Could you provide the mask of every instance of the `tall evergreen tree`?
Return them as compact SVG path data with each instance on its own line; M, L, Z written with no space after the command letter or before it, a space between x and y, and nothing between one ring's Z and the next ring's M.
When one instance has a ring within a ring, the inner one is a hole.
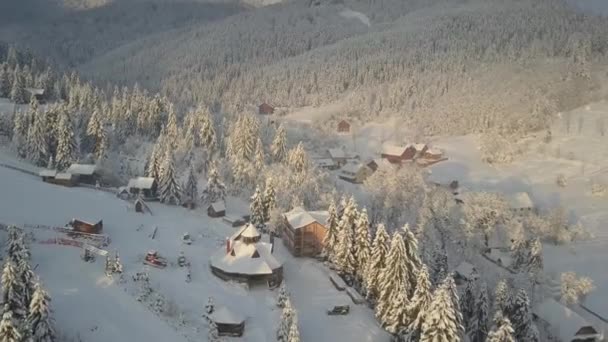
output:
M218 329L216 323L211 320L209 320L208 334L207 338L208 342L218 342L220 341Z
M508 285L505 279L502 279L497 285L495 289L494 296L494 309L497 313L499 311L503 313L508 315L511 311L511 306L512 298L510 290Z
M97 107L93 112L89 120L87 127L86 133L94 139L94 153L97 160L101 159L105 155L105 151L107 147L107 140L105 129L105 123L103 117L103 111Z
M265 190L263 195L264 203L264 221L266 222L270 220L270 214L272 210L276 207L276 194L273 183L273 179L269 176L266 180Z
M37 110L33 113L34 121L30 128L28 134L28 159L38 166L44 166L48 160L48 143L46 138L47 130L45 117Z
M291 323L289 331L287 340L289 341L287 342L300 342L300 336L299 332L298 323L297 313L294 313L291 320Z
M295 315L295 312L291 305L291 301L288 299L285 303L282 312L277 330L277 341L282 342L289 342L289 332L291 328L293 316Z
M217 201L224 200L226 195L226 187L220 179L219 174L215 165L212 165L208 175L208 179L207 186L203 192L202 197L203 202L208 204L213 203Z
M409 270L408 277L409 278L405 280L412 286L409 286L409 292L407 293L408 297L412 295L414 290L414 286L416 282L417 274L422 264L419 254L418 247L418 240L410 228L408 224L405 224L403 228L403 234L406 254L407 268Z
M543 269L542 243L541 243L539 238L535 238L531 243L530 248L530 253L528 259L528 263L527 267L528 271L531 275L538 275Z
M301 142L294 148L288 151L288 163L293 170L297 173L301 173L308 168L309 163L308 156L304 148Z
M23 317L26 313L26 309L23 296L23 286L19 277L16 267L12 261L8 260L4 266L1 280L3 292L3 304L8 305L8 309L19 319Z
M384 270L386 265L386 257L389 249L388 242L390 238L383 224L379 224L377 228L371 251L371 257L369 260L366 273L365 284L368 298L378 298L380 287L380 278L382 270Z
M251 199L250 207L251 219L251 223L255 226L262 229L265 228L265 224L264 217L265 219L264 199L262 193L258 185Z
M514 331L508 318L504 316L499 310L494 319L495 323L495 327L488 335L486 342L514 342L516 341L513 335Z
M285 160L287 156L287 148L286 144L287 144L286 132L284 126L281 124L278 129L274 138L272 142L271 149L271 154L275 162L281 162Z
M172 104L169 105L167 124L166 129L168 148L173 149L177 147L177 140L179 133L179 127L178 127L176 114L174 108Z
M431 271L431 275L432 283L436 285L445 278L448 270L448 258L445 249L441 246L436 245L433 251L432 256Z
M354 251L354 255L356 259L356 270L357 276L361 279L363 279L370 256L371 250L369 228L369 221L366 209L364 207L359 215L355 224Z
M462 314L460 308L460 302L457 288L452 274L448 275L440 285L440 287L446 288L450 298L452 301L452 306L456 313L455 318L459 329L462 329Z
M17 265L17 272L21 281L22 289L23 302L26 307L31 301L33 294L35 290L35 275L31 268L29 257L25 254L19 261Z
M475 313L469 322L469 328L467 334L471 342L485 342L487 335L488 330L489 312L489 302L487 288L486 284L482 284L479 288L479 293L475 303L476 303L476 309Z
M64 109L61 111L56 131L57 137L57 147L55 159L55 163L58 170L66 169L76 158L76 143L72 123L70 119L70 114Z
M161 164L159 187L160 191L160 199L161 203L167 203L172 204L179 205L181 200L181 190L176 179L175 169L174 164L172 150L167 148L162 166Z
M511 313L512 326L514 330L514 336L517 341L529 341L533 334L533 327L532 316L530 310L530 305L528 295L524 289L520 289L517 294L513 307L512 314Z
M2 318L0 322L0 342L22 342L22 335L18 329L18 324L13 317L12 311L5 305L4 312Z
M335 254L338 242L338 225L340 219L338 215L336 205L334 200L332 197L328 210L329 215L327 223L327 230L323 242L323 253L329 260L333 261L335 257Z
M34 342L56 342L56 336L52 322L50 306L50 298L47 292L42 287L40 283L36 283L29 309L29 313L26 320L29 329Z
M200 120L200 131L199 135L200 137L201 145L206 148L209 156L213 155L214 151L216 150L217 144L217 140L215 128L213 123L212 118L208 110L201 113Z
M463 326L465 331L469 331L470 326L474 316L477 311L475 293L476 293L474 280L470 279L467 282L465 290L463 294L460 298L460 306L463 319Z
M265 156L263 144L260 138L258 137L256 145L256 148L254 156L254 161L255 169L259 171L263 170L264 167L266 163L265 158Z
M449 289L445 286L440 286L435 291L433 295L433 299L427 310L422 325L422 332L420 342L458 342L461 340L460 335L461 327L459 326L457 317L460 313L454 308Z
M14 70L13 82L11 88L10 97L11 101L15 102L17 104L23 104L27 103L28 98L26 89L25 81L23 73L18 65Z
M0 63L0 97L4 98L9 97L11 90L11 85L9 76L6 63L2 63L1 65Z
M193 170L192 166L191 165L189 168L188 178L185 187L184 192L185 198L195 203L198 199L198 183Z
M151 152L147 165L147 176L156 179L158 182L160 179L160 172L162 160L164 153L163 147L162 145L163 139L162 133L158 138Z
M18 157L25 158L27 154L27 136L30 124L29 123L26 116L19 110L15 112L13 123L13 133L12 142L14 147L17 151Z
M356 218L358 217L356 205L353 198L351 198L348 203L344 211L338 226L338 242L335 253L335 259L334 261L340 272L344 274L350 275L354 274L356 263L354 255L354 226Z
M407 327L407 331L410 335L412 341L418 340L420 337L422 325L427 310L432 300L432 286L427 267L423 264L418 272L415 291L406 310L409 323Z

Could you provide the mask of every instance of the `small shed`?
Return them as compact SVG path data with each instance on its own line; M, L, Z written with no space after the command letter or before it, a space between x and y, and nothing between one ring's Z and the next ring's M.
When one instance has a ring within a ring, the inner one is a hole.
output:
M350 131L351 126L349 122L345 120L342 120L338 123L337 128L337 132L340 133L349 133Z
M55 170L51 170L45 169L47 170L42 170L39 172L39 176L40 176L43 182L48 182L53 179L54 179L57 174L57 171Z
M526 192L519 192L507 197L508 201L511 211L517 214L525 214L530 213L535 211L534 205L528 193Z
M360 184L364 182L367 178L373 174L373 170L368 167L364 164L360 163L348 163L343 167L339 176L340 179L356 184Z
M130 196L130 192L129 194L128 188L123 186L124 187L119 187L116 194L118 198L125 200L129 198Z
M98 234L102 232L103 228L103 224L102 220L98 221L97 223L93 223L73 218L69 223L69 225L74 231L79 232L93 234Z
M155 197L157 189L157 183L155 179L151 177L138 177L129 180L127 187L130 193L136 195L140 195L146 198L151 198Z
M45 97L45 89L41 88L25 88L26 92L27 92L30 94L30 98L32 96L34 96L39 103L44 103Z
M224 201L219 201L211 204L207 209L208 216L213 218L224 217L226 214L226 207Z
M95 185L99 178L97 171L97 166L93 164L72 164L65 172L78 176L78 181L82 183L88 184Z
M340 167L336 164L335 164L333 160L329 158L321 158L317 159L314 159L313 162L318 168L322 169L331 170L335 170L339 168Z
M534 318L542 323L553 336L558 338L561 342L591 342L600 341L602 336L593 325L588 322L581 316L564 305L551 298L544 301L533 310L533 314Z
M145 213L147 212L151 214L151 211L146 202L140 197L139 197L135 200L134 205L135 211L139 213Z
M454 271L454 279L457 285L461 285L465 283L470 280L474 280L478 279L479 275L475 267L471 264L467 262L463 262L458 265Z
M78 183L78 176L70 173L57 173L54 178L49 178L46 180L50 183L71 187L76 186Z
M442 159L443 155L442 151L438 149L432 148L430 148L425 151L422 156L424 159L433 160L438 160Z
M216 324L219 336L225 336L240 337L244 334L245 321L244 317L239 314L234 312L226 307L222 306L218 307L215 307L213 311L208 317Z
M268 104L269 103L263 102L265 103L260 104L258 108L258 113L261 115L270 115L274 113L275 108Z

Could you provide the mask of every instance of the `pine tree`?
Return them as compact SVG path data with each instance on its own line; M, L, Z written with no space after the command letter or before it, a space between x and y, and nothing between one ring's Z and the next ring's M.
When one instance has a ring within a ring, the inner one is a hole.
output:
M476 312L476 304L474 282L471 278L467 282L465 290L463 294L460 298L460 306L463 319L463 326L465 331L469 331L470 325Z
M14 103L19 104L23 104L27 103L27 95L25 81L23 73L20 70L18 65L14 71L13 81L10 94L10 98Z
M512 265L513 269L518 270L528 265L529 249L529 242L523 239L517 239L513 241L512 248L512 258L513 260Z
M3 64L0 64L0 98L4 98L9 97L11 89L11 86L8 73L7 66L4 62Z
M18 323L14 320L12 311L10 309L6 304L5 306L3 316L0 322L0 342L22 342L22 334L17 330Z
M292 307L290 300L288 299L285 303L282 312L277 330L277 341L284 342L289 342L289 332L291 328L293 316L296 314Z
M206 110L201 114L200 121L200 131L199 135L202 146L206 148L210 157L216 149L217 141L216 132L214 126L210 113Z
M286 145L287 143L285 127L281 124L278 129L274 138L272 142L271 149L271 154L275 162L281 162L285 160L287 156L287 149Z
M64 170L72 164L76 157L76 143L72 123L70 119L70 116L66 110L62 110L60 114L59 120L56 131L57 137L57 147L55 159L55 164L58 170Z
M188 179L187 180L184 191L185 198L195 203L198 199L198 183L195 176L192 166L190 166L189 169Z
M534 276L538 275L543 269L542 243L538 237L531 242L530 246L530 250L527 267L529 273Z
M304 148L301 142L294 148L288 151L288 163L293 170L297 173L301 173L308 168L309 162L307 154Z
M513 335L514 331L508 318L503 316L502 312L498 311L494 319L495 323L495 327L488 335L486 342L514 342L516 341Z
M499 311L506 314L510 313L511 307L511 303L512 299L510 290L506 280L502 279L497 285L495 289L494 296L494 309L497 313Z
M395 333L402 327L406 326L409 322L406 312L406 308L409 303L408 293L411 291L411 287L416 285L409 282L409 273L407 255L404 241L402 235L398 233L394 233L391 242L391 246L386 259L386 264L380 275L380 282L379 295L376 308L376 315L385 326L389 332Z
M19 261L17 265L17 272L21 281L22 289L23 302L26 307L31 301L33 294L35 291L35 275L31 268L28 255L24 255Z
M179 132L179 127L178 127L176 114L174 108L172 104L169 104L168 117L166 128L167 139L168 145L167 145L169 149L175 149L177 146L177 140Z
M407 327L407 331L410 333L414 340L419 339L424 318L428 308L432 300L432 285L429 277L428 268L423 264L418 272L415 291L406 310L407 316L410 321Z
M161 203L165 203L179 205L181 197L181 190L177 182L176 177L175 171L172 151L171 149L167 149L160 171L161 172L160 177L159 185L160 193L160 199Z
M378 298L380 284L380 278L382 270L384 270L386 265L386 259L389 247L388 244L389 236L383 224L379 224L377 228L371 251L371 257L368 263L365 281L365 286L367 290L367 294L369 298Z
M46 291L42 287L39 283L36 283L29 309L29 313L26 321L32 337L34 341L41 342L52 342L56 341L56 335L52 323L50 305L50 298Z
M276 207L276 193L274 187L272 178L268 177L266 180L265 190L263 195L264 203L264 221L267 222L270 220L270 214L272 210Z
M369 221L366 209L364 208L359 215L355 224L355 231L354 254L356 258L356 272L359 278L362 279L366 270L366 267L369 261L371 250L370 244L369 225Z
M294 312L293 316L292 317L287 340L289 342L300 342L300 336L299 332L298 323L297 313Z
M218 329L216 323L211 320L209 320L208 340L208 342L220 342Z
M279 308L283 308L284 307L286 302L288 299L287 291L285 286L285 282L282 282L281 287L280 285L279 292L277 298L277 305Z
M156 179L158 182L160 178L160 168L164 154L163 145L162 147L163 139L162 133L157 139L157 141L153 147L147 165L147 176Z
M459 333L461 329L458 323L457 315L461 314L453 307L453 302L448 288L444 286L440 286L434 291L433 298L424 317L420 342L460 342L460 337Z
M250 209L251 217L251 223L259 228L264 228L265 224L264 217L265 219L264 199L261 191L258 185L251 199Z
M48 143L46 139L47 130L46 127L46 121L43 115L36 110L33 112L34 120L28 133L28 159L38 166L44 166L47 161L48 155Z
M527 341L528 336L532 333L532 324L533 326L532 317L530 311L530 305L528 295L524 289L520 289L517 294L516 299L515 299L511 316L512 322L512 326L514 330L514 336L517 341Z
M456 313L455 317L458 326L462 330L462 320L463 320L461 311L460 306L460 302L457 288L452 274L448 275L440 285L440 287L446 288L448 294L452 302L452 306Z
M448 269L448 260L446 252L444 248L439 246L435 246L433 250L432 258L431 271L431 278L433 284L438 284L441 280L445 279Z
M339 219L335 202L332 197L328 210L329 215L327 223L327 230L323 242L323 255L325 255L328 260L333 261L335 260L335 255L338 242L338 229Z
M410 292L406 293L408 297L412 295L416 282L417 274L419 270L422 265L422 261L420 259L418 249L418 240L410 229L408 224L405 224L403 228L403 234L406 254L407 268L409 271L407 280L409 283Z
M3 304L8 305L8 309L18 318L24 317L26 312L23 295L24 290L16 268L14 264L10 259L5 264L3 270L1 282L2 282L3 296Z
M107 139L105 129L105 123L102 116L104 112L100 109L96 108L93 112L89 120L86 133L90 136L95 140L94 149L94 154L97 160L102 159L105 155L107 147Z
M263 144L260 138L258 137L256 145L256 147L254 155L254 161L255 169L259 171L263 170L264 167L266 163L265 160L265 156Z
M14 116L13 123L13 133L12 142L14 147L17 151L19 157L25 158L27 154L27 136L30 124L29 123L26 116L20 111L16 111Z
M356 267L353 247L354 245L354 227L355 221L358 215L357 212L356 205L353 198L351 198L348 203L344 211L338 226L338 243L336 247L335 258L334 262L342 274L352 275L354 272Z
M226 189L224 185L219 178L219 174L215 165L212 165L208 175L208 180L206 189L203 191L202 200L205 203L210 204L225 199L226 193Z
M19 263L23 256L29 255L29 253L24 252L25 248L24 244L23 235L21 230L15 226L8 226L8 237L6 250L9 258L15 265Z
M472 318L469 322L469 328L467 334L471 342L485 342L488 330L489 310L489 304L487 289L486 285L482 284L479 288L479 294L475 303L476 308L475 313Z

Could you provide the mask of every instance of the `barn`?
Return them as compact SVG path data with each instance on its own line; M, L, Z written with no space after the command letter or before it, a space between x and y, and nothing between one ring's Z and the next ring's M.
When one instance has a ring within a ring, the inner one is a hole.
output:
M337 128L337 132L340 133L349 133L351 128L351 124L347 121L346 120L342 120L338 123Z
M264 102L258 106L258 113L261 115L270 115L274 113L275 108L268 104L269 103Z
M217 201L219 202L212 203L207 209L208 216L211 217L215 218L222 217L226 215L226 207L224 201Z
M209 319L215 323L218 331L219 336L241 337L243 334L245 326L245 320L242 315L238 314L224 306L214 308L212 313L209 315Z
M157 187L157 183L155 179L151 177L138 177L129 180L127 187L130 193L134 195L140 195L146 198L154 198L156 195Z
M95 185L99 178L98 172L96 165L92 164L73 164L65 171L78 177L78 182L87 184Z
M591 342L600 341L602 336L595 327L578 314L562 304L551 298L545 300L533 310L533 317L547 329L551 333L552 337L563 342Z
M409 145L403 146L386 145L382 147L381 157L385 159L389 162L394 164L398 164L402 163L406 161L410 161L414 159L417 153L416 149L413 145L407 144Z
M329 216L328 211L307 211L301 207L297 207L292 210L284 214L285 222L282 232L283 240L284 244L294 256L314 256L320 253L323 247L323 242L326 232L326 223Z

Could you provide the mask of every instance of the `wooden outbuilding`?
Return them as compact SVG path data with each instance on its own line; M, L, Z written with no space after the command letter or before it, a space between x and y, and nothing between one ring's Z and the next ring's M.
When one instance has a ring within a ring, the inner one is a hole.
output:
M268 104L269 103L263 102L265 103L260 104L258 108L258 113L261 115L270 115L274 113L275 108Z
M307 211L303 208L297 207L289 212L284 214L285 222L282 232L283 242L294 256L315 256L321 252L323 248L323 242L326 232L326 225L329 215L327 211Z
M50 182L56 177L57 173L57 171L55 170L50 170L46 169L48 170L42 170L39 172L39 176L40 176L43 182Z
M219 336L223 336L240 337L243 335L245 326L245 319L241 315L234 312L223 306L213 308L213 312L209 315L209 319L214 322L217 328Z
M224 217L226 214L226 207L224 202L222 201L217 201L219 202L212 203L207 209L208 216L211 217L215 218Z
M338 123L337 128L337 132L340 133L349 133L351 128L351 126L349 122L345 120L342 120Z
M54 184L70 187L76 186L78 183L78 176L74 175L70 173L57 173L54 178L49 178L48 177L47 182Z
M434 148L430 149L428 149L424 152L422 156L424 159L433 160L438 160L442 159L443 155L442 151Z
M340 179L356 184L360 184L364 182L368 177L372 175L374 171L366 165L362 163L349 163L344 166L341 170L339 177Z
M103 228L103 224L102 220L98 221L97 223L93 223L73 218L68 224L74 231L79 232L93 234L98 234L102 232Z
M151 211L146 202L140 197L139 197L135 200L134 205L135 211L139 213L145 213L147 212L151 214Z
M155 179L151 177L139 177L129 180L127 187L130 193L134 195L139 195L145 198L153 198L156 196L157 188L157 183Z
M97 166L93 164L73 164L65 171L78 177L78 182L86 184L95 185L100 178L98 173Z
M394 146L390 145L384 146L381 153L381 157L394 164L398 164L402 163L406 161L410 161L414 159L417 153L416 148L412 145L409 144L403 147L399 146Z
M34 96L38 102L38 103L42 104L45 103L45 89L41 88L25 88L26 92L28 92L30 96Z

